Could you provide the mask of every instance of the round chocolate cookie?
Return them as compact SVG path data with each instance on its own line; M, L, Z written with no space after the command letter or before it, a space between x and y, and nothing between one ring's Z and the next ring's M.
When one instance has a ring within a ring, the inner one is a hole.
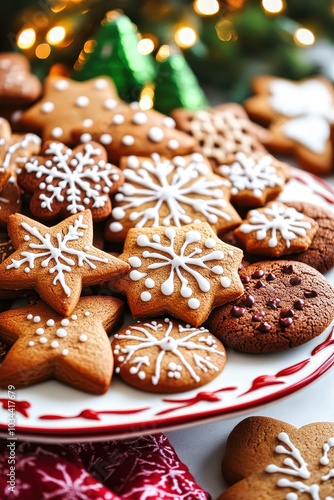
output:
M229 303L214 310L209 317L206 324L210 331L220 339L225 345L240 351L250 353L262 353L283 351L305 343L322 333L332 320L334 316L334 290L326 278L313 268L303 263L284 260L258 262L243 268L240 274L245 290L242 296Z

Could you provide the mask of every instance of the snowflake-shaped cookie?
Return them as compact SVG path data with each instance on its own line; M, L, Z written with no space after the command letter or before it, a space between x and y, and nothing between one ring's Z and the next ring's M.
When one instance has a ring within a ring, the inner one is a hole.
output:
M153 154L151 158L146 158L131 156L123 159L121 166L126 181L120 188L114 199L111 221L107 227L106 234L107 239L116 240L124 240L128 230L132 227L181 226L187 224L204 221L209 223L217 233L236 227L240 221L240 217L228 201L229 195L229 183L213 173L210 165L199 153L189 156L175 157L170 160L161 157L157 154Z
M285 422L266 417L249 417L240 422L233 430L228 439L227 446L222 466L223 475L228 483L233 485L220 496L220 500L230 500L240 498L255 500L259 498L271 498L275 500L296 500L300 499L319 500L334 500L334 464L333 460L334 446L334 424L330 422L319 422L306 425L299 429Z
M279 202L271 202L262 208L248 212L246 220L233 232L237 239L244 247L250 253L275 257L279 257L286 254L305 251L310 245L318 229L318 225L315 220L306 216L292 207L289 207Z
M231 202L242 206L255 207L262 206L268 201L277 197L284 187L286 176L286 166L269 154L257 153L249 155L240 152L235 155L235 161L230 165L220 165L215 171L231 182Z
M51 378L55 378L72 386L85 391L100 394L104 393L109 387L113 369L113 361L107 332L111 332L122 316L123 308L123 303L118 299L110 297L86 297L80 298L80 300L70 317L63 317L56 313L42 301L36 304L13 309L0 314L0 338L6 341L11 347L0 368L0 388L7 388L8 384L12 384L17 388L22 387Z
M18 177L18 182L22 189L32 194L30 205L31 212L38 219L50 219L61 215L65 217L82 211L88 208L91 210L94 222L105 218L111 213L111 206L110 195L114 193L123 182L123 175L120 169L108 163L105 149L99 143L89 143L79 146L72 150L60 142L47 142L43 148L41 156L31 158L24 166Z
M132 314L136 318L151 316L168 313L195 326L201 325L208 316L213 308L236 298L244 292L238 273L242 257L242 251L223 242L216 235L208 223L186 225L180 228L173 227L165 228L160 226L156 228L131 229L128 233L120 259L130 264L132 270L124 277L112 281L111 286L126 294Z
M81 292L82 286L96 284L107 280L124 273L129 269L129 265L113 256L94 247L92 243L93 235L93 224L90 210L86 210L80 214L71 216L55 226L49 228L21 214L14 214L9 217L8 230L12 243L16 251L0 265L0 281L3 289L26 289L35 288L43 299L56 311L66 316L70 315L78 302Z
M158 392L176 392L188 390L204 385L214 378L223 370L226 360L226 353L222 344L203 327L196 328L169 318L155 320L149 320L145 322L138 322L123 329L115 335L112 345L115 360L116 372L127 382L142 389Z

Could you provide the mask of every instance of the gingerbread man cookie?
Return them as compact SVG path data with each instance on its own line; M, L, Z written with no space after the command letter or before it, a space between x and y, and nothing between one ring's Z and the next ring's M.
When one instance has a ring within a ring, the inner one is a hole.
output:
M202 223L185 225L180 228L159 226L155 228L130 229L124 244L124 251L118 258L131 265L131 270L124 276L110 282L111 287L126 294L131 312L136 319L168 313L195 326L200 326L208 316L213 308L232 300L243 293L243 287L238 274L238 270L242 257L242 251L224 243L218 238L208 223Z
M41 133L44 141L51 140L58 140L64 142L66 145L75 143L72 137L72 131L77 127L89 128L97 119L108 118L111 112L120 102L113 84L111 80L107 77L100 77L83 82L77 82L67 78L61 77L49 76L45 81L43 99L24 112L19 121L20 125Z
M15 250L0 266L0 281L4 289L30 289L35 288L43 300L58 313L68 317L72 313L80 297L82 287L108 280L125 273L130 269L130 265L119 259L93 246L93 224L90 210L86 210L64 220L57 225L50 228L19 213L10 216L8 222L8 232Z
M322 77L305 79L298 82L293 82L285 79L268 76L259 76L254 79L253 85L255 95L247 100L244 104L246 109L252 118L265 123L269 125L269 133L264 142L265 146L278 153L293 153L300 164L304 169L319 175L327 175L332 171L333 163L333 142L332 138L334 125L334 91L331 83Z
M133 155L122 159L120 165L126 181L120 188L114 199L111 219L108 223L105 235L107 240L116 241L124 241L128 230L133 227L180 226L187 224L204 221L209 223L218 234L237 226L242 220L229 202L229 182L214 174L208 161L198 153L186 156L176 156L169 160L155 153L150 158L138 157Z
M69 215L77 213L89 208L92 213L93 221L99 221L104 219L111 213L111 204L110 197L123 182L123 175L121 170L107 162L107 155L105 149L100 144L92 142L77 146L73 150L59 142L50 141L44 144L40 156L30 158L24 165L18 176L18 184L25 191L32 194L30 201L30 209L33 216L39 220L49 220L61 216L65 218Z

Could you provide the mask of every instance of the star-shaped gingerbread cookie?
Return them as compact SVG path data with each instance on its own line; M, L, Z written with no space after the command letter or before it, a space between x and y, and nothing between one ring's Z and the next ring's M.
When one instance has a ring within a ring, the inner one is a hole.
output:
M56 313L41 300L36 304L13 309L0 314L0 337L8 344L13 344L0 367L0 387L4 389L11 383L17 388L40 382L50 378L54 378L80 390L96 394L103 394L109 387L113 370L113 357L109 339L107 334L115 327L121 318L123 310L123 304L121 300L111 297L88 296L81 298L70 317L64 317Z
M43 99L38 102L24 113L19 120L20 124L42 133L43 140L59 140L67 144L73 144L72 133L73 129L79 127L90 127L97 119L108 118L111 112L120 102L111 80L107 77L100 77L83 82L77 82L67 78L51 76L46 79Z
M3 289L28 289L35 288L43 300L58 313L67 316L71 315L79 300L81 292L83 286L100 283L124 274L130 269L130 265L119 259L93 246L93 224L90 210L86 210L69 218L50 228L19 213L10 216L8 222L8 232L14 247L16 251L0 265L0 282Z
M136 155L141 156L149 156L154 153L157 153L167 157L187 154L195 150L196 143L193 138L183 132L175 129L175 121L170 117L160 113L152 109L144 111L139 106L138 102L134 102L129 105L124 103L111 111L106 119L101 115L99 121L95 121L93 125L87 128L80 126L73 131L73 137L76 141L80 141L84 142L93 140L99 142L104 145L108 153L109 161L118 164L122 156Z
M254 95L245 101L244 105L251 118L269 126L269 132L264 141L264 145L274 152L286 154L293 154L302 168L318 175L328 175L332 170L334 161L333 144L334 114L334 91L331 82L322 77L310 78L296 82L281 78L263 75L255 78L253 82Z
M130 229L124 244L124 252L118 257L131 265L131 271L124 276L111 282L112 287L126 294L131 311L135 318L140 318L168 313L195 326L200 326L207 318L213 308L239 297L243 292L243 286L239 277L238 270L243 255L242 251L221 241L207 222L179 227L165 227Z
M121 170L107 162L107 153L101 144L91 142L79 145L72 150L60 142L48 141L43 147L40 156L30 158L24 165L18 176L18 183L23 190L32 194L30 201L30 209L33 216L39 220L50 220L60 216L66 217L71 214L76 214L88 208L92 211L93 222L105 219L111 213L111 206L110 195L116 192L119 186L123 183L124 177Z

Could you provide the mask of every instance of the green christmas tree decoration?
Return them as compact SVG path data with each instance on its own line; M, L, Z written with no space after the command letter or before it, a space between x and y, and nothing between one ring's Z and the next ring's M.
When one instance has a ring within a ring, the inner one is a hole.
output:
M190 110L198 110L208 107L208 103L205 95L199 84L198 80L182 54L175 47L161 46L156 58L157 62L157 73L154 81L155 87L153 100L155 109L165 114L169 114L173 109L180 108L184 108Z
M146 83L154 79L155 73L155 69L154 60L151 55L144 55L138 52L137 47L139 39L137 30L129 18L118 11L110 11L106 16L97 32L93 38L94 42L94 48L93 52L89 54L83 62L82 67L74 72L73 78L81 81L90 79L99 76L107 76L111 77L121 98L127 101L137 100L141 89Z

